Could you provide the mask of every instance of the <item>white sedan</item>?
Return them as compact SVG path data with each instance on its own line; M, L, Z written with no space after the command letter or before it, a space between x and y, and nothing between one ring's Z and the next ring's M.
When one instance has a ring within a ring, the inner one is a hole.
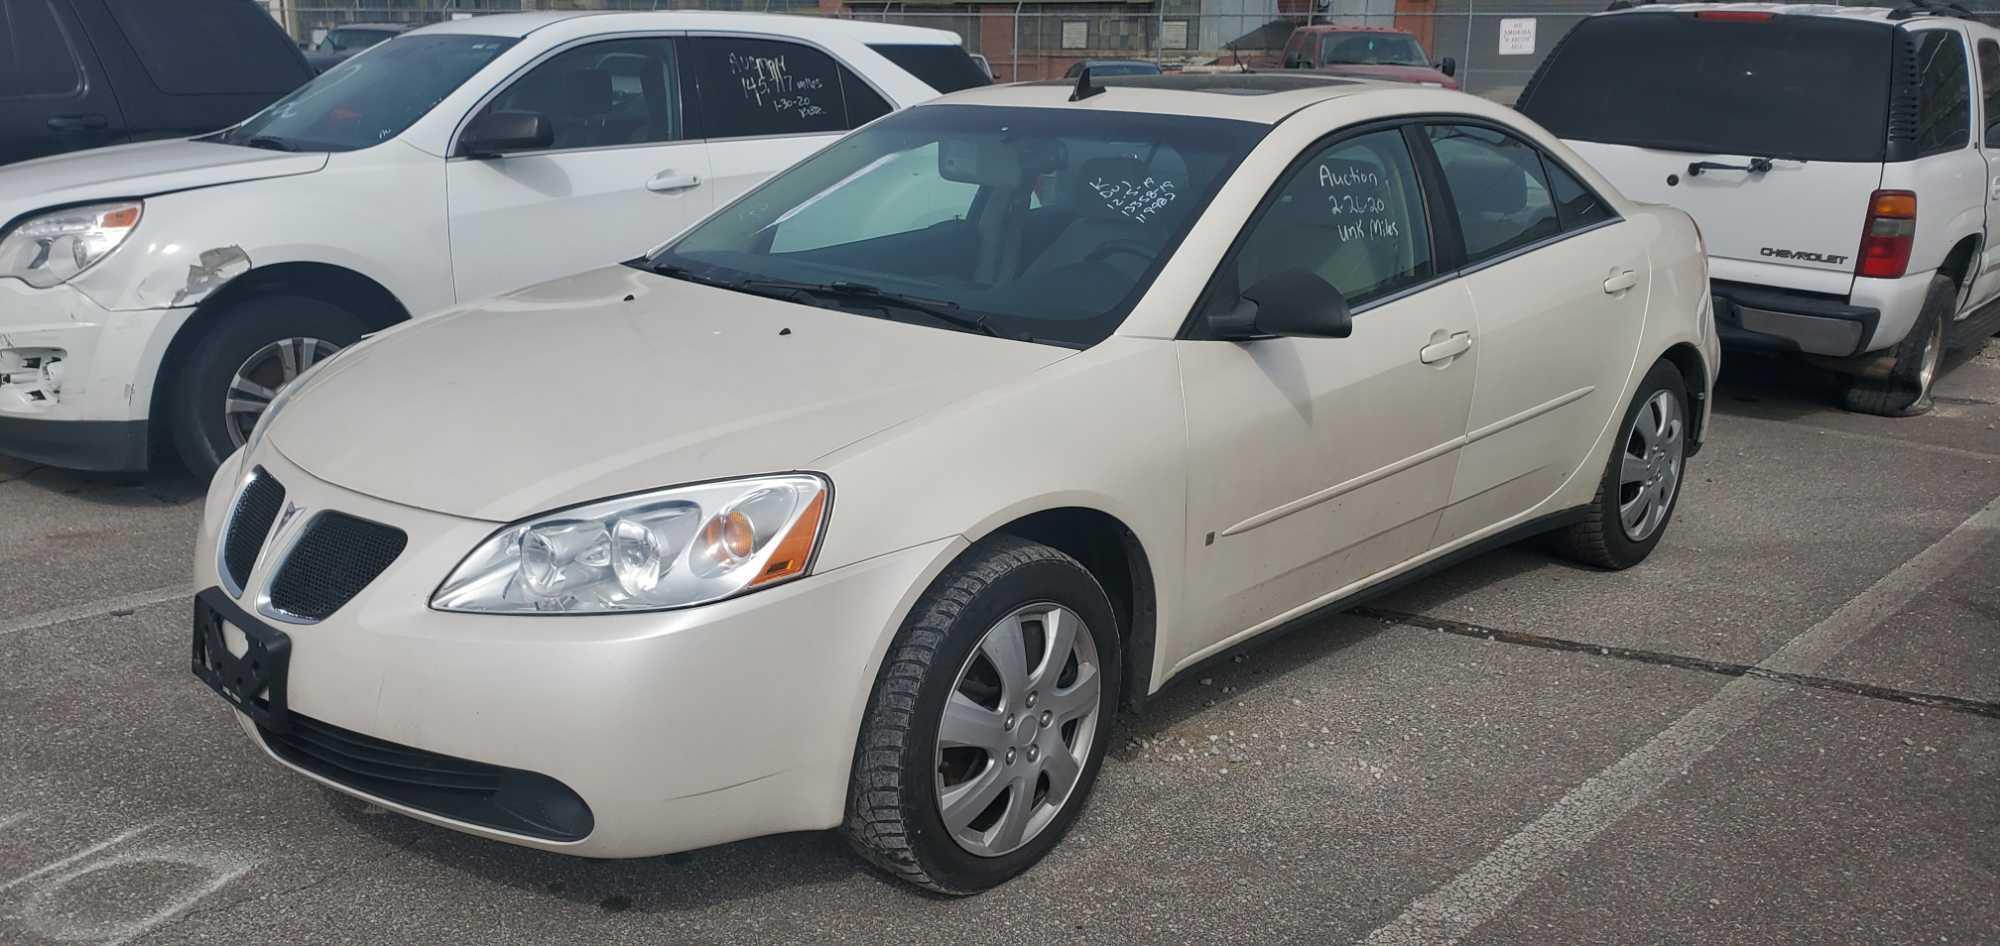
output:
M648 258L544 284L388 331L324 363L283 394L211 487L199 548L193 671L231 703L247 735L283 765L383 807L482 837L598 858L653 855L780 831L841 827L869 860L934 891L977 892L1028 869L1071 828L1102 764L1114 714L1230 648L1474 552L1545 531L1584 563L1634 566L1661 540L1702 432L1718 360L1699 233L1682 212L1628 202L1559 142L1513 112L1455 92L1302 76L1235 74L970 90L878 121L735 201Z
M105 470L143 470L156 453L177 452L185 465L206 476L241 444L274 394L314 361L374 330L446 307L639 256L776 172L891 110L987 81L953 33L858 20L682 11L593 14L550 11L437 23L376 44L229 130L192 139L141 143L16 164L0 170L0 452L55 465Z

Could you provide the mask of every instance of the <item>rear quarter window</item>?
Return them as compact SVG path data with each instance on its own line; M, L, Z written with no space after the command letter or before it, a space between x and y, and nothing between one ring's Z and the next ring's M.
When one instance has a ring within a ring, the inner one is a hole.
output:
M942 94L992 84L990 80L964 48L956 45L932 44L872 44L868 47Z
M117 26L131 44L146 74L160 91L170 95L285 94L312 77L310 68L267 12L248 0L105 0Z
M1587 19L1566 36L1538 73L1519 104L1520 110L1562 138L1708 154L1735 154L1804 160L1867 162L1884 160L1896 31L1885 23L1782 13L1763 20L1704 18L1699 12L1650 12L1601 15Z
M1917 41L1917 62L1919 74L1919 107L1916 140L1919 154L1928 155L1956 150L1970 144L1970 74L1963 40L1955 30L1934 29L1920 32Z

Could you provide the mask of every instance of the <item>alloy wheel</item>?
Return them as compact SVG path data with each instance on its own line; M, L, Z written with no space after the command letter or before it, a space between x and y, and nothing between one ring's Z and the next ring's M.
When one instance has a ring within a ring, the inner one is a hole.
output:
M232 377L224 406L227 432L234 446L242 447L259 419L279 392L315 363L335 353L340 346L318 338L292 337L273 342L257 350L242 363Z
M1091 630L1073 610L1044 601L1019 608L993 625L961 667L944 708L934 751L936 800L942 820L957 844L974 855L997 858L1020 848L1044 831L1071 800L1090 756L1101 707L1102 681L1098 653Z
M1935 327L1929 334L1922 354L1918 376L1918 400L1929 394L1941 363L1944 349L1945 323L1941 319L1936 321Z
M1638 411L1627 434L1621 457L1618 500L1619 517L1626 539L1642 543L1662 526L1671 508L1681 475L1684 453L1684 426L1679 399L1670 391L1661 390L1655 392Z

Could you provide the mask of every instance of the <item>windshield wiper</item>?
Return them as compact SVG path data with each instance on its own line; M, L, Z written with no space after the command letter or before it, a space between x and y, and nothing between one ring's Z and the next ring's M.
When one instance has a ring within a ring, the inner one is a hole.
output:
M284 152L295 152L299 150L295 145L285 139L273 136L263 135L257 135L238 141L230 141L229 143L255 148Z
M987 322L985 316L976 314L963 314L958 304L942 300L927 299L888 291L870 284L842 281L823 284L780 283L773 284L810 294L865 301L915 311L957 328L993 337L1003 337L1001 333Z
M1755 175L1760 175L1770 172L1774 167L1772 158L1753 158L1745 165L1735 165L1711 161L1695 161L1688 165L1687 172L1690 177L1700 176L1704 171L1715 170L1728 170L1743 171Z
M1005 336L986 321L985 316L963 314L956 303L921 298L887 291L869 284L843 281L816 283L763 278L734 280L697 274L683 266L664 264L651 267L654 273L693 282L788 301L804 303L811 297L832 298L915 311L956 328L998 338Z

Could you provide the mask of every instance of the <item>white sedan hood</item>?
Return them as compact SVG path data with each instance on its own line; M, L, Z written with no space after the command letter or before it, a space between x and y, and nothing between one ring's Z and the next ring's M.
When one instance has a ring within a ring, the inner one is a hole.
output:
M1074 353L1064 349L809 307L667 279L621 265L543 284L408 325L343 356L310 379L269 427L268 442L311 475L373 497L448 514L503 522L602 497L725 477L802 469L827 453L995 385L1017 379Z
M314 172L324 167L329 157L322 153L289 153L189 140L163 140L54 155L0 168L0 224L44 208L96 201L135 198L230 183Z

